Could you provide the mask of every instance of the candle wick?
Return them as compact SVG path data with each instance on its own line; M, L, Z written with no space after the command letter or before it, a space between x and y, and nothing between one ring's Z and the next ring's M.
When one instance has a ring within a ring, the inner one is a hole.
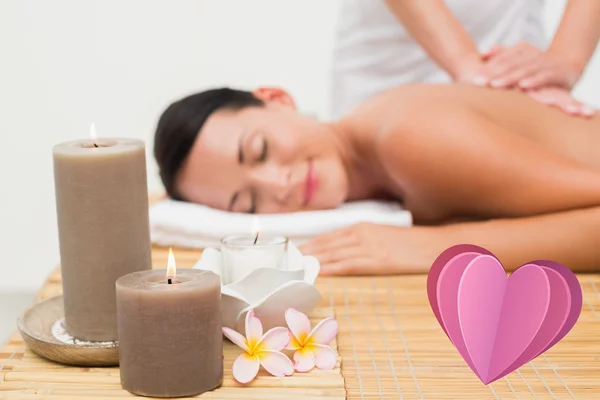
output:
M170 278L168 278L168 284L172 284L172 279Z
M95 142L93 143L94 147L98 148L98 146Z
M257 243L258 238L259 236L259 232L257 232L254 242L254 245L258 244Z

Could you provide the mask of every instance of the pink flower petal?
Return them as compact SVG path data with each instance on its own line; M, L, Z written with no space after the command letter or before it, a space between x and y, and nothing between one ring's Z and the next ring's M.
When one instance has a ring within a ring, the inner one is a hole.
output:
M305 340L309 334L311 330L311 325L308 317L304 314L292 308L288 308L285 313L285 319L287 323L290 330L300 344L303 344Z
M235 344L242 348L245 351L249 351L249 349L246 343L246 340L244 336L243 336L239 333L229 328L223 326L222 330L223 334L230 340Z
M334 318L329 317L319 322L314 328L310 334L307 340L308 342L316 344L322 344L326 345L330 343L336 336L338 332L338 323Z
M259 354L260 363L267 372L274 376L280 377L292 375L294 371L294 366L291 360L284 354L278 351L270 351L261 351Z
M233 362L232 372L235 379L239 382L244 384L249 382L253 380L256 376L258 372L260 366L260 362L258 356L251 356L247 353L243 353Z
M308 347L304 347L294 353L293 357L294 361L294 367L296 371L301 372L307 372L314 368L315 362L313 355Z
M256 351L280 351L285 348L290 341L291 335L287 328L279 327L275 327L266 332L265 334L256 345Z
M259 318L255 316L253 310L249 310L246 316L245 325L245 330L247 342L251 348L252 347L251 343L255 344L262 338L263 334L263 329L262 324Z
M328 346L316 344L313 344L308 346L314 358L316 367L322 370L329 370L334 368L336 364L337 360L337 356L333 349Z

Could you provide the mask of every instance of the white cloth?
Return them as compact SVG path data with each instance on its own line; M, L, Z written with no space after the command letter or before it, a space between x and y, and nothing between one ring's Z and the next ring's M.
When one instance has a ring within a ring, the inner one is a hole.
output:
M450 76L432 61L428 55L410 35L388 7L385 0L342 0L338 19L332 71L331 117L338 118L360 104L373 95L403 84L419 82L430 83L442 83L451 81ZM524 40L542 48L546 47L543 22L544 0L445 0L446 4L473 39L480 51L488 51L494 44L511 45Z
M310 211L280 214L263 214L257 215L227 212L196 204L167 199L150 206L150 225L152 242L162 246L176 246L192 248L220 247L220 241L223 237L231 235L252 235L254 217L257 219L261 234L286 236L297 245L320 234L361 222L368 222L399 226L412 226L412 215L398 204L389 202L365 201L346 203L335 210Z

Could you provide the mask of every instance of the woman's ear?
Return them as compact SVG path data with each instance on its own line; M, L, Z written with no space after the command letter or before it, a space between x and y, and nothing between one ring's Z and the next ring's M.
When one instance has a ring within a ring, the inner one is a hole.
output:
M271 87L260 87L253 91L254 96L268 104L273 103L292 108L292 109L296 110L296 105L294 100L290 94L284 90L279 88Z

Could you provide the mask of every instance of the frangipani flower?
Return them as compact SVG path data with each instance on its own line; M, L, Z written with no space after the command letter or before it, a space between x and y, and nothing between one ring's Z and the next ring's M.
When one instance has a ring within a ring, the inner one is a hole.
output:
M335 351L327 345L334 339L338 332L338 324L336 320L332 318L326 318L320 322L311 331L311 325L308 317L304 314L291 308L286 310L285 319L292 334L292 338L286 348L288 350L296 350L293 356L295 370L299 372L307 372L316 367L320 369L334 369L337 357Z
M255 316L254 312L251 310L246 314L245 325L246 337L235 331L226 327L222 328L223 334L233 342L245 351L234 362L232 369L233 376L239 383L247 383L253 380L256 376L261 365L268 372L277 377L292 375L294 371L293 363L285 354L281 353L291 339L290 332L285 327L276 327L269 330L263 336L263 327L260 319Z

